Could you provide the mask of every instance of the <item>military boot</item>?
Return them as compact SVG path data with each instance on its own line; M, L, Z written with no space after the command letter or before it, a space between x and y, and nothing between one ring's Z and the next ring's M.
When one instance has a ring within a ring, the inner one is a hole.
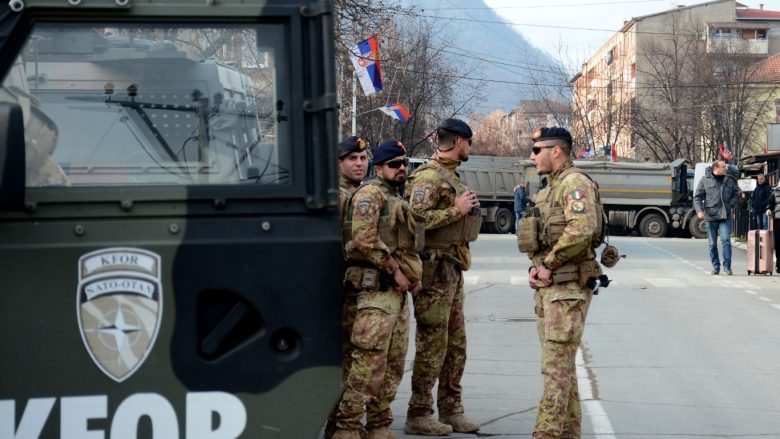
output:
M431 415L426 415L407 419L404 429L405 434L437 436L452 434L453 428L449 425L447 425L433 419Z
M455 432L468 433L472 433L478 431L480 427L478 423L471 422L462 414L455 414L447 416L441 417L440 416L439 421L452 427Z
M354 430L338 429L331 435L331 439L361 439L361 436L359 430Z
M368 429L368 439L399 439L391 431L389 427L385 426L386 427L381 427L373 429Z

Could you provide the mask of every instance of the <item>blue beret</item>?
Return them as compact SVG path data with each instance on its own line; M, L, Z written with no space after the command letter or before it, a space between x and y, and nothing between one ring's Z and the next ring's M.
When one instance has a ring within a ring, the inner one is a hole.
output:
M398 141L393 140L384 142L377 147L373 152L373 156L371 162L371 166L381 164L389 160L397 157L406 155L406 150L402 143Z
M467 139L471 139L473 135L471 128L463 121L455 118L451 118L443 121L436 130L442 129L453 132Z
M543 128L535 130L532 135L531 138L533 142L542 142L540 141L559 139L569 141L567 142L572 143L572 139L571 135L568 130L560 127L552 127L548 128Z
M338 158L342 158L348 155L353 152L361 152L365 151L366 147L365 140L358 136L351 136L342 140L339 144Z

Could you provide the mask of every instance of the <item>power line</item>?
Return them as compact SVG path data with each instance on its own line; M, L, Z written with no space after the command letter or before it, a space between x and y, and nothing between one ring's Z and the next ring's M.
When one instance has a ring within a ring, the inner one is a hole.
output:
M495 7L470 7L430 8L421 8L421 10L485 10L508 9L527 9L548 8L573 7L607 5L623 5L635 3L647 3L660 2L665 0L628 0L630 1L618 2L609 2L587 3L559 4L515 6Z

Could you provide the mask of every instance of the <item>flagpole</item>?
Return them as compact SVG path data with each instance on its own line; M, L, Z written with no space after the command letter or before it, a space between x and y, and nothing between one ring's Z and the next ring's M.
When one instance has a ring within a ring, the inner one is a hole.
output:
M352 91L352 135L355 136L356 134L356 92L357 72L353 72Z

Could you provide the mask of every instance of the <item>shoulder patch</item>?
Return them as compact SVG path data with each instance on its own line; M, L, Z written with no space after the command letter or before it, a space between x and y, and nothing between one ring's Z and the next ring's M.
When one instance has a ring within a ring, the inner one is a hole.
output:
M581 201L577 200L572 202L571 207L572 212L579 213L583 213L586 211L586 207L584 203Z
M425 198L427 192L425 188L420 188L415 190L413 196L413 200L417 203L422 203Z
M360 215L366 215L368 212L371 205L371 201L367 199L362 199L358 204L357 208Z
M572 191L571 195L574 200L580 200L586 197L586 195L584 191L580 189L574 189L576 190Z

